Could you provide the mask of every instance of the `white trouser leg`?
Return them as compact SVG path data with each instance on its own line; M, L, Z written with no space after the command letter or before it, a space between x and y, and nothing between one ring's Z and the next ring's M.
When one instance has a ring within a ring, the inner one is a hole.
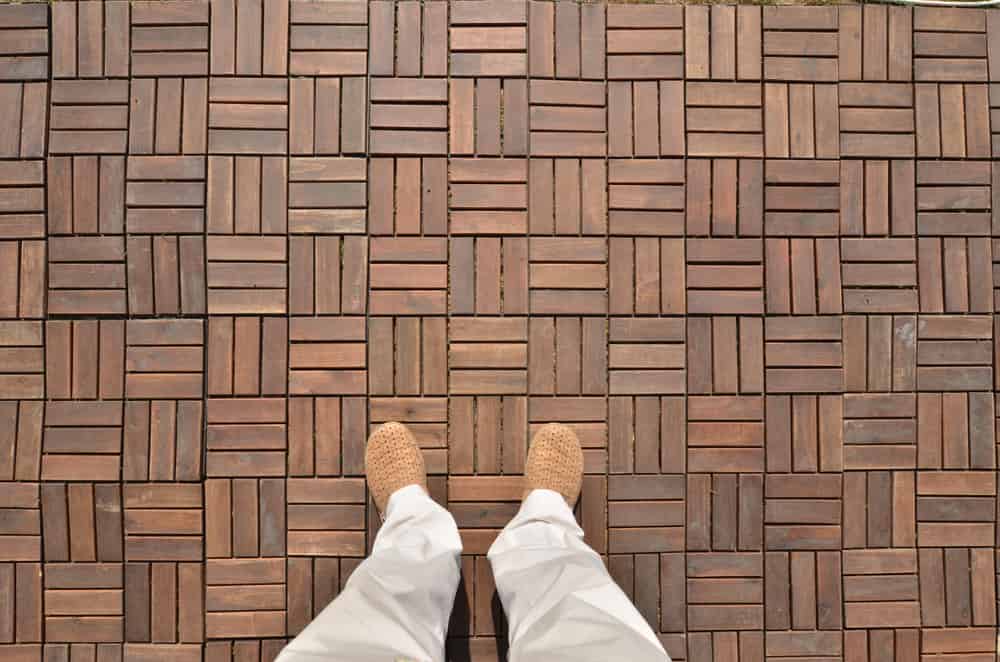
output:
M415 484L394 492L388 502L385 520L376 538L371 555L356 568L341 593L296 637L282 651L276 662L314 661L393 662L398 659L417 662L444 662L446 631L460 576L461 542L454 519Z
M583 533L564 498L556 491L537 489L528 495L514 519L507 525L488 552L497 588L509 622L509 662L574 662L622 660L633 662L669 662L669 658L655 634L634 606L609 575L600 557L583 540Z

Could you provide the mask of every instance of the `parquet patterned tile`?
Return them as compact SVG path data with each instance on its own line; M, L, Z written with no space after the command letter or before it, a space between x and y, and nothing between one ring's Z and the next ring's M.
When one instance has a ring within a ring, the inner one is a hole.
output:
M132 400L125 404L123 442L123 479L127 481L144 481L148 480L167 481L199 481L202 475L202 447L203 403L198 400Z
M269 662L339 591L371 547L380 522L364 484L364 439L381 421L407 422L425 453L431 495L454 514L466 549L447 650L454 662L504 659L507 628L485 553L517 506L529 438L546 421L569 423L583 444L585 476L578 512L586 537L675 659L702 662L992 660L996 652L1000 530L996 472L1000 329L1000 148L1000 14L990 10L870 5L791 6L626 4L537 0L169 0L162 2L107 1L0 5L0 351L0 658L17 662Z
M41 474L43 480L118 480L120 476L122 415L120 401L66 401L46 403L45 424L42 443Z
M40 4L26 4L17 6L4 7L2 24L4 31L0 41L0 78L6 81L46 80L50 75L50 54L48 45L51 21L47 8Z
M49 270L47 306L49 316L123 315L127 313L126 279L122 277L126 259L125 238L120 235L82 236L50 236L45 244Z
M51 81L48 154L125 154L129 138L129 102L130 88L129 81L120 79L85 80L80 79L61 79Z
M129 601L126 605L126 642L203 642L203 625L200 618L202 599L203 567L200 563L138 562L125 565L125 578Z
M772 6L763 8L762 14L763 40L764 79L806 82L836 81L839 73L838 57L844 58L837 41L844 33L838 31L840 21L846 19L856 8L850 8L843 14L835 7L800 7L787 11ZM727 22L717 21L724 34ZM713 14L720 13L720 8L713 8ZM866 19L872 12L865 11ZM878 34L877 30L872 30L873 36ZM843 51L851 50L849 46Z
M206 450L206 476L221 477L283 476L285 472L286 438L287 430L286 399L282 397L265 397L251 399L229 398L210 398L206 404L205 446Z
M37 483L24 482L12 483L6 481L3 485L4 496L3 507L6 514L3 535L4 546L2 554L4 562L25 561L41 561L41 550L40 489ZM9 563L5 563L6 573L15 568ZM7 608L12 613L13 604Z
M41 398L43 393L44 369L43 330L42 323L38 321L9 321L0 324L0 356L4 356L10 368L0 381L0 390L5 398ZM7 455L8 462L12 461L13 455ZM9 403L16 408L16 403Z
M39 160L0 161L0 183L4 188L4 198L0 203L0 218L2 222L0 233L0 252L3 256L1 270L3 280L0 289L0 310L5 318L40 318L44 316L45 278L45 224L44 163ZM22 336L18 329L24 330L32 325L12 321L8 326L9 332L2 335Z

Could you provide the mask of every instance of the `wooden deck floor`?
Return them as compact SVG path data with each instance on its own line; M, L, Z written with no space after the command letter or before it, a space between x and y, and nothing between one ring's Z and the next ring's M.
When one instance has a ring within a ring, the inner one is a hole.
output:
M697 662L987 662L997 651L996 300L993 261L1000 256L1000 11L891 8L619 5L574 2L175 0L164 2L60 2L0 6L0 660L12 662L268 662L337 592L372 544L378 521L363 482L363 447L369 427L393 418L411 424L425 449L434 495L455 514L467 548L449 645L451 660L491 661L503 656L504 628L485 551L516 507L528 436L544 421L570 422L585 442L587 475L579 514L588 538L676 659Z

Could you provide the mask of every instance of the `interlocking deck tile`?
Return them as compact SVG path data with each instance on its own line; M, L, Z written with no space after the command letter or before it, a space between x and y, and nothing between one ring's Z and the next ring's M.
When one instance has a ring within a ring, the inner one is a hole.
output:
M0 596L0 658L21 662L267 662L337 594L371 547L380 523L363 481L365 436L388 419L410 424L426 457L431 495L454 514L466 549L448 646L450 660L488 662L506 655L506 626L485 553L517 507L529 435L551 420L571 424L583 444L585 477L577 513L586 537L675 659L695 662L992 660L996 646L1000 534L996 485L1000 323L1000 130L1000 13L984 10L872 5L730 6L514 1L113 0L0 5L0 383Z

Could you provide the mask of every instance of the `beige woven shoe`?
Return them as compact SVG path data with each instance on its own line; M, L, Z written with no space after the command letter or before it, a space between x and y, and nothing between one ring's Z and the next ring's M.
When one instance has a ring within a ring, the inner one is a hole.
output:
M365 464L367 481L374 501L380 513L384 513L390 495L397 490L408 485L417 484L427 491L426 471L423 456L414 437L407 427L397 422L387 422L376 429L370 436L367 443L365 455Z
M580 495L583 473L583 455L579 441L575 433L567 426L557 423L549 423L540 428L532 439L525 466L525 486L522 499L535 489L548 489L559 492L572 508Z

